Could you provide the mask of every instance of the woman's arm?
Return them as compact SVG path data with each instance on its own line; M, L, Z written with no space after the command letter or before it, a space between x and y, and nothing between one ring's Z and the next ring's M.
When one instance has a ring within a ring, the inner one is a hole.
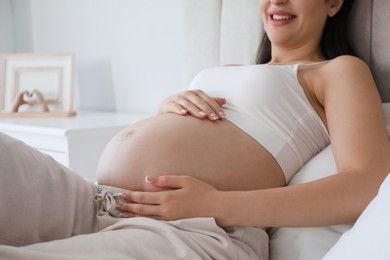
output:
M318 226L353 222L361 213L370 201L376 194L380 184L390 170L390 153L380 99L369 69L362 61L352 57L340 57L330 62L321 69L322 80L323 84L316 92L317 97L324 107L338 174L308 183L279 188L251 191L221 192L206 184L189 177L171 176L150 179L151 184L161 187L175 189L158 193L152 193L132 192L124 194L124 198L136 202L124 205L120 208L129 212L127 216L144 215L160 219L176 219L192 217L215 217L219 225L226 226L246 225L253 226Z
M227 210L222 208L217 213L221 214L220 220L224 224L259 224L263 226L314 226L353 222L361 213L370 201L376 194L380 184L390 170L390 154L380 98L373 79L367 66L357 58L346 56L335 59L323 67L323 85L318 98L324 106L332 147L338 170L338 174L305 184L275 189L225 195L219 198L230 202ZM229 212L233 213L230 218L225 217ZM240 208L240 211L234 211L233 208ZM248 218L248 222L244 222Z

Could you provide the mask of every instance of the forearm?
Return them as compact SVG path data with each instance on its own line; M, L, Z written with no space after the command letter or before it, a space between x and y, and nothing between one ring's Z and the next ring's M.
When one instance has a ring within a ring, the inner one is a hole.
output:
M375 174L371 173L357 172L341 173L319 180L308 183L278 188L263 190L243 192L220 192L216 195L218 203L215 209L215 214L218 224L222 226L232 226L241 225L270 227L287 226L291 227L296 226L320 226L354 222L361 213L376 194L380 185L386 175L383 171Z

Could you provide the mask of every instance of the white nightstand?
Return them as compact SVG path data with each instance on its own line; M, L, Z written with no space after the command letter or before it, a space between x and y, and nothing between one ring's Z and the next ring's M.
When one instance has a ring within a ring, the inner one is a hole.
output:
M121 129L130 124L150 116L151 114L118 113L110 112L78 112L76 117L48 118L12 118L0 119L0 131L15 138L19 139L45 153L50 155L55 159L64 165L67 166L82 176L92 181L96 181L95 172L98 161L105 146L112 137Z

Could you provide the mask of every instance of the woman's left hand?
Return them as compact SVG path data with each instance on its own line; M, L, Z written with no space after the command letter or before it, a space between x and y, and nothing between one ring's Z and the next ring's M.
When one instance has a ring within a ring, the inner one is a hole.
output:
M120 197L128 202L116 206L118 210L123 212L120 216L125 218L130 217L142 216L162 220L174 220L195 217L212 217L213 202L215 202L215 196L218 192L215 188L210 185L192 177L186 176L169 176L149 177L145 180L152 185L159 188L169 189L168 190L153 192L149 192L131 191L122 193Z

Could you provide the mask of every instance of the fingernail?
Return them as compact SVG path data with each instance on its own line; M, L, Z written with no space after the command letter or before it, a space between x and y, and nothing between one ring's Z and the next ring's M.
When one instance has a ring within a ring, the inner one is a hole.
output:
M215 113L211 113L210 115L213 120L218 120L219 118Z
M181 109L179 112L182 114L187 114L188 111L185 109Z
M114 208L120 211L123 211L124 209L122 205L118 205Z
M205 112L202 111L198 112L201 116L206 116L208 114Z
M149 183L153 183L157 182L158 178L159 177L151 176L146 176L145 178L145 182Z
M222 110L221 112L220 110L219 115L221 118L225 118L225 114Z
M127 218L132 217L128 214L124 213L120 213L119 216L121 218Z
M119 194L119 197L121 198L125 198L130 195L128 194L130 193L125 192L123 192Z

